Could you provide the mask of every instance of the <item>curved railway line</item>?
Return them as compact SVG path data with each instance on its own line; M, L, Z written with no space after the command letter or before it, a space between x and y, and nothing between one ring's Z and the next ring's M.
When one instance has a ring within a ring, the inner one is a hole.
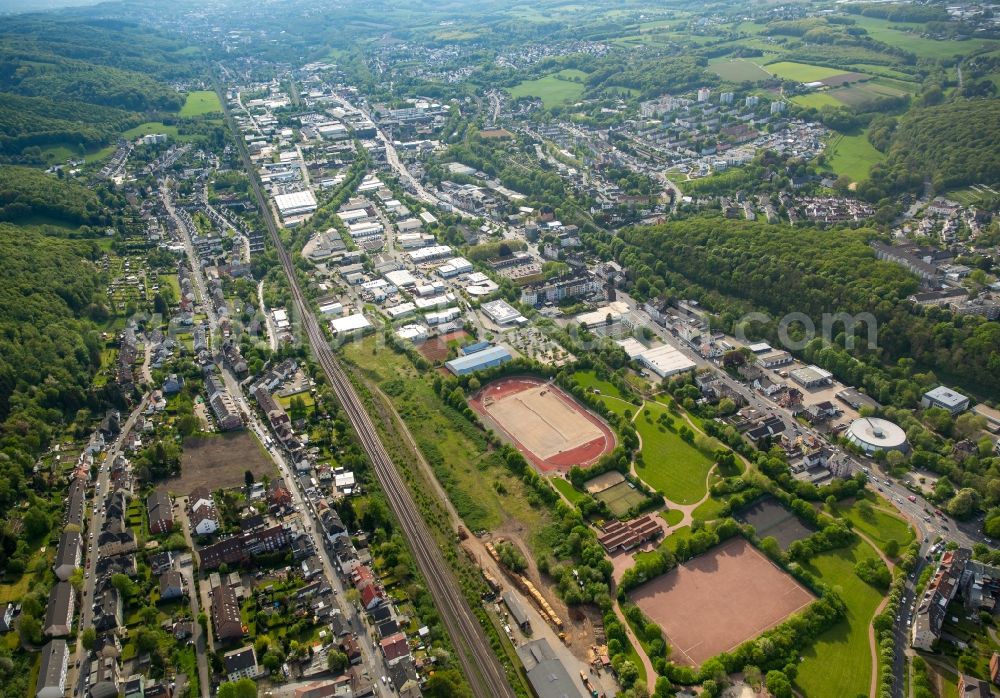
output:
M217 88L224 109L227 122L238 144L242 160L263 217L289 283L294 300L314 355L324 372L370 459L378 479L401 526L455 649L461 666L476 698L515 697L504 668L498 660L477 618L461 592L458 581L439 550L406 485L382 444L376 429L350 381L339 364L298 285L291 258L281 242L277 226L255 173L244 143L239 136L224 94Z

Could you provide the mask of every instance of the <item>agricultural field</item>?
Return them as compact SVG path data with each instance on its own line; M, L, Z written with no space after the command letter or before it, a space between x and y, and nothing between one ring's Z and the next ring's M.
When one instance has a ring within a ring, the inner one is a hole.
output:
M200 116L206 114L222 113L222 107L218 95L213 91L193 91L187 94L185 103L178 114L183 117Z
M853 569L859 561L877 557L875 551L864 541L859 540L850 547L818 555L805 565L805 569L827 583L836 586L847 607L847 618L825 632L809 647L802 650L802 659L795 682L803 694L813 698L839 698L843 696L868 695L872 665L868 635L869 625L883 597L879 591L857 577ZM839 670L831 673L830 666L836 666Z
M710 457L682 439L678 433L679 427L684 424L683 417L673 415L666 406L655 402L645 404L634 422L642 442L642 463L636 462L636 474L654 490L660 491L671 501L680 504L691 504L699 501L707 492L707 476L714 463ZM674 421L674 426L669 428L658 421L662 414Z
M735 83L742 82L754 82L771 78L771 74L749 59L739 59L727 60L710 63L709 70L715 73L724 80Z
M826 150L826 159L829 166L839 175L846 175L856 182L866 178L872 165L882 161L885 156L871 145L865 132L854 135L837 135L831 141Z
M961 55L966 55L990 47L1000 47L1000 42L983 39L960 40L938 40L921 36L925 28L923 24L892 21L872 17L856 16L857 26L862 27L875 39L896 48L900 48L915 54L920 58L941 59L948 59Z
M816 65L786 61L780 61L765 65L766 70L783 79L806 83L829 79L846 73L848 71Z
M545 108L549 108L573 101L580 97L584 90L583 82L588 75L580 70L566 69L534 80L523 81L508 90L513 98L528 97L536 97L542 100Z
M847 106L858 107L885 97L898 97L906 94L902 90L872 82L867 82L844 87L835 88L827 93L830 97Z
M802 106L811 108L820 109L825 106L838 107L842 106L842 103L828 92L813 92L808 94L798 95L791 98L791 101Z

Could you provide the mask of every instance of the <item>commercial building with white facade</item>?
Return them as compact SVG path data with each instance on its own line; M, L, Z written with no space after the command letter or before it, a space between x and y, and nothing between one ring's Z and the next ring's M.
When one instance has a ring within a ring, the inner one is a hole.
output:
M317 207L317 202L314 195L311 191L301 191L292 193L275 195L274 200L276 205L282 218L286 219L290 217L301 215L315 211Z

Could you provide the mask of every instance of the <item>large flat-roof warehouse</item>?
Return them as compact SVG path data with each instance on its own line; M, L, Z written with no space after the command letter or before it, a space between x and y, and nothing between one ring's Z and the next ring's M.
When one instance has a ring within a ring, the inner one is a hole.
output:
M506 348L501 346L493 346L489 348L475 353L450 360L445 363L447 369L456 375L463 375L488 368L498 366L510 360L512 356Z
M312 212L316 210L317 204L315 197L311 191L300 191L291 193L275 195L274 200L280 214L283 219L290 217Z
M677 349L669 344L649 349L641 353L636 357L638 361L662 378L669 377L695 368L696 364Z

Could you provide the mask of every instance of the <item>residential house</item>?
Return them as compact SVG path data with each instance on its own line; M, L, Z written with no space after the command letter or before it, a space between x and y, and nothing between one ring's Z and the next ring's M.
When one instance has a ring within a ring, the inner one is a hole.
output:
M68 499L65 524L75 526L82 530L85 524L84 519L86 508L86 495L85 497L86 484L83 478L78 477L73 479L69 487L68 494Z
M164 488L158 488L149 495L146 502L147 512L150 532L154 534L162 534L172 530L174 524L172 500Z
M243 627L241 619L239 602L234 589L228 584L224 583L214 588L210 610L211 617L214 629L214 637L223 642L243 638Z
M123 626L123 603L120 592L108 583L97 597L97 602L95 606L93 623L95 628L98 632L108 631Z
M409 646L404 633L398 632L380 641L380 648L384 657L387 662L409 654Z
M65 640L55 638L45 645L41 653L41 664L36 685L35 698L63 698L67 688L66 683L69 655L69 649Z
M244 678L254 679L258 677L260 673L254 648L253 646L246 646L239 649L228 652L224 656L225 673L229 681L234 682Z
M118 662L114 657L105 656L96 658L90 664L90 698L117 698L121 687L121 679ZM146 696L150 696L147 691Z
M911 644L915 648L930 652L936 640L940 637L943 624L946 617L948 605L958 592L965 566L971 557L970 551L961 548L953 551L945 551L933 576L928 584L915 612L912 627Z
M71 583L64 581L57 583L52 589L49 594L43 630L46 637L65 637L72 632L75 609L75 591Z
M992 691L988 682L966 674L960 673L958 682L957 693L960 698L993 698L994 694Z
M171 570L160 575L159 580L160 600L167 600L181 598L184 593L184 588L182 575L179 572Z
M210 494L206 488L198 488L189 495L189 523L194 534L200 536L211 535L219 529L219 516Z
M162 551L148 556L147 561L154 575L160 575L171 569L173 561L173 555L171 551Z
M65 532L60 537L53 569L58 579L64 581L68 580L74 571L80 567L82 555L82 540L79 532Z

